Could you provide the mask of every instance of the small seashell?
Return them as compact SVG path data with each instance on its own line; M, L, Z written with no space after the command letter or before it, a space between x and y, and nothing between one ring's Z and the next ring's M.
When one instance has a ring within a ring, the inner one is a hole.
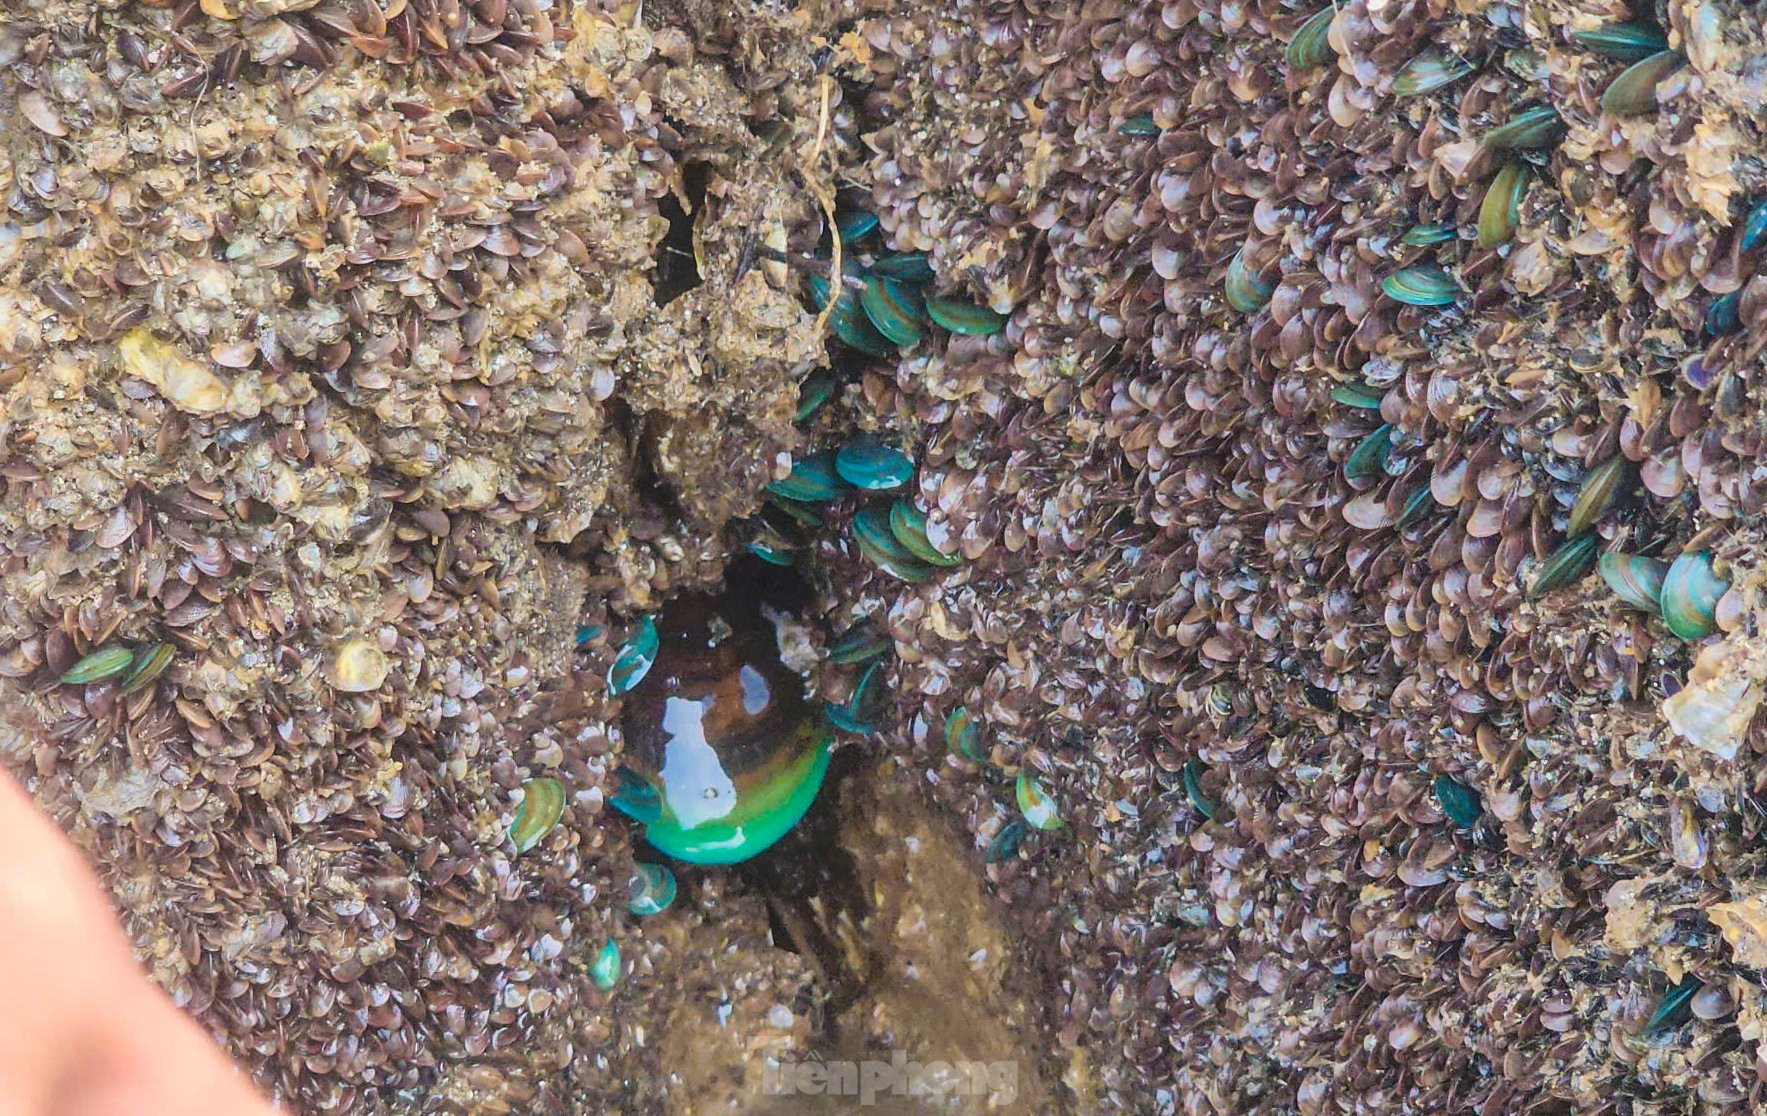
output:
M1532 172L1526 163L1512 162L1501 168L1487 189L1479 210L1476 242L1480 248L1495 248L1508 241L1519 226L1519 206L1532 180Z
M128 669L135 656L129 648L118 646L111 646L94 651L81 659L61 675L61 682L68 684L86 684L101 681L115 676Z
M1020 811L1027 823L1040 830L1052 830L1061 828L1063 824L1057 802L1028 769L1021 768L1015 784L1015 794Z
M1014 817L1008 820L989 842L982 852L983 863L1000 863L1013 857L1021 846L1030 829L1021 818Z
M1649 57L1667 49L1667 37L1661 29L1649 23L1638 22L1608 23L1592 30L1573 32L1571 38L1581 46L1609 59L1631 62Z
M1705 330L1708 336L1717 337L1734 331L1740 327L1740 304L1742 291L1738 290L1716 297L1709 306L1704 321Z
M1597 540L1595 535L1590 533L1577 536L1564 543L1542 563L1529 589L1529 596L1540 596L1574 582L1586 571L1593 558Z
M361 637L346 640L334 652L330 679L337 690L349 693L365 693L379 688L390 673L391 662L387 655L371 640Z
M1328 32L1338 10L1335 4L1323 8L1305 21L1296 31L1286 47L1285 56L1288 67L1296 72L1320 67L1336 55L1330 43Z
M1230 307L1242 313L1255 313L1269 302L1275 285L1263 282L1246 268L1242 253L1236 253L1228 265L1224 282L1224 292Z
M1480 796L1473 788L1446 775L1438 775L1434 782L1434 793L1445 815L1458 826L1471 829L1477 824L1483 812Z
M1438 506L1428 483L1420 485L1407 499L1395 525L1398 530L1405 530L1421 521Z
M1699 639L1715 631L1715 612L1717 603L1729 586L1729 582L1716 576L1713 571L1710 552L1700 551L1684 553L1676 557L1665 572L1659 595L1659 607L1666 625L1673 634L1685 640Z
M39 130L52 137L64 137L69 133L58 114L41 91L28 89L18 96L17 104L25 119Z
M1597 561L1598 573L1620 599L1633 607L1654 615L1660 614L1659 597L1664 575L1668 567L1665 563L1652 558L1610 551L1602 554Z
M1741 251L1748 252L1758 248L1767 238L1767 198L1762 198L1754 203L1748 211L1741 225L1739 236L1739 246Z
M616 942L611 937L600 950L591 964L589 971L593 982L602 991L611 991L619 982L622 971L621 953Z
M1403 97L1417 96L1443 87L1474 71L1474 66L1464 58L1443 50L1428 48L1412 59L1401 69L1392 86L1395 95Z
M654 664L660 648L660 638L654 618L648 614L642 617L608 669L606 679L609 697L617 697L629 692L645 678Z
M1602 111L1617 116L1638 115L1654 111L1658 106L1656 86L1686 63L1680 52L1664 50L1634 63L1614 78L1605 89L1600 100Z
M1455 302L1462 291L1456 281L1438 266L1432 263L1426 263L1402 270L1381 280L1382 290L1390 297L1402 303L1423 307L1446 305Z
M1564 130L1563 122L1556 110L1549 106L1536 106L1519 113L1509 121L1485 134L1482 141L1486 147L1494 151L1542 149L1553 145L1562 137Z
M838 338L851 348L881 359L894 359L897 355L895 349L885 337L878 332L864 312L858 296L852 292L843 290L830 313L830 325ZM820 276L809 276L807 282L818 310L827 306L830 295L829 280Z
M963 302L928 296L925 301L926 314L936 324L953 333L972 336L989 336L1000 332L1006 324L1007 317L990 309Z
M677 897L678 889L676 878L670 869L660 864L636 863L628 882L628 897L625 903L627 912L639 917L653 916L667 909Z
M840 704L825 703L828 720L843 731L866 735L877 731L878 721L885 709L885 696L880 678L882 663L872 663L862 674L846 702Z
M1579 535L1594 526L1614 505L1618 497L1635 481L1635 473L1631 462L1623 456L1616 456L1587 473L1582 483L1579 494L1570 511L1566 528L1567 535Z
M834 458L834 468L840 479L859 489L877 491L899 488L913 478L914 465L911 459L873 435L859 435L843 444Z
M523 796L509 830L509 835L517 854L525 853L537 845L542 838L556 826L562 816L565 803L565 788L558 779L547 777L527 779L522 785Z

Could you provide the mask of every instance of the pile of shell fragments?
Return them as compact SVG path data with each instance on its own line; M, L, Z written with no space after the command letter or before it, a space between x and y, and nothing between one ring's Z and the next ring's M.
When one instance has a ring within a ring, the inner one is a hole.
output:
M606 5L530 0L223 0L93 4L10 3L0 24L0 755L100 866L156 979L301 1111L656 1111L669 1078L646 1034L693 996L735 1001L732 1036L814 983L769 950L757 901L704 882L724 945L634 926L617 911L633 838L602 807L621 742L603 709L604 640L575 640L716 577L764 483L789 469L798 379L825 359L818 317L786 260L819 244L836 202L874 210L891 249L926 252L945 286L1011 317L999 335L940 337L856 366L823 422L882 432L917 459L920 503L964 562L923 585L902 585L825 539L808 561L839 626L869 615L894 638L896 719L862 746L935 803L1017 930L1062 1111L1516 1112L1601 1106L1745 1111L1767 1094L1767 867L1754 710L1767 676L1761 609L1764 278L1767 24L1750 5L1348 3L1339 10L1225 2ZM522 780L544 772L572 789L563 825L519 858L505 836ZM97 648L174 648L146 682L59 680ZM1051 792L1064 824L1003 849L1020 770ZM615 935L631 966L613 995L588 983L586 958ZM958 710L979 728L979 752L953 755L941 729ZM652 290L687 258L697 284L664 302Z

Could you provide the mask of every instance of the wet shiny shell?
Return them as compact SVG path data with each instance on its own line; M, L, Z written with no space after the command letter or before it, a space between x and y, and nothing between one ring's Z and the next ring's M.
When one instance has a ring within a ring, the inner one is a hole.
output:
M1410 527L1421 521L1438 506L1429 485L1423 484L1407 498L1395 526L1402 530Z
M915 284L930 282L935 274L925 254L917 252L887 254L876 259L870 266L869 271L874 275L906 283Z
M1122 136L1141 138L1157 136L1162 132L1151 115L1143 114L1126 118L1117 126L1116 131Z
M870 212L848 210L838 213L836 219L836 226L839 237L845 245L858 241L876 229L879 223L878 217Z
M1186 794L1192 805L1205 820L1213 820L1216 815L1218 807L1206 794L1201 783L1203 768L1196 760L1189 760L1182 767L1182 779Z
M1402 303L1423 307L1446 305L1455 302L1462 290L1452 277L1436 264L1425 263L1399 271L1382 279L1381 288L1390 297Z
M518 854L527 852L538 844L559 822L565 805L565 788L559 780L547 776L526 780L522 785L523 797L509 830L509 836Z
M174 659L176 652L175 647L168 643L160 643L136 652L128 672L124 675L120 688L122 694L132 694L152 684Z
M609 668L606 681L610 696L621 696L642 682L654 663L658 648L658 634L654 619L647 614L639 622Z
M827 718L840 730L864 735L877 731L880 718L886 707L882 676L882 664L873 662L860 676L846 702L838 704L826 703Z
M1401 243L1411 246L1427 246L1452 240L1457 236L1455 226L1448 224L1420 224L1413 227L1400 237Z
M851 291L843 290L830 313L830 325L839 339L852 348L878 358L891 359L897 355L894 347L873 325L863 309L858 295ZM828 281L820 276L811 276L807 281L819 310L827 304L830 288Z
M1470 828L1476 825L1482 813L1482 804L1479 795L1473 788L1446 775L1439 775L1434 781L1434 793L1445 815L1457 825L1463 828Z
M767 491L785 499L813 503L834 500L846 494L848 488L837 471L835 454L824 452L795 460L791 472L786 478L770 482L765 486Z
M929 296L925 301L925 312L934 323L953 333L974 336L989 336L999 332L1004 328L1007 320L1006 316L984 307L979 307L965 302Z
M960 706L947 717L944 727L944 732L948 750L954 755L973 762L979 762L987 759L987 752L981 747L980 729L966 708Z
M840 380L827 370L818 370L810 374L800 383L798 403L794 415L794 422L802 422L814 415L838 389Z
M1739 238L1740 250L1747 252L1758 248L1767 238L1767 197L1755 202L1748 211L1742 223Z
M589 969L590 975L596 987L603 991L609 991L618 984L622 971L621 953L616 942L610 938L597 954Z
M900 499L892 504L890 511L890 523L891 531L896 540L915 557L933 566L946 567L956 567L962 561L957 556L945 554L932 545L926 533L927 516L909 501Z
M1665 50L1634 63L1616 76L1603 92L1600 102L1603 111L1616 116L1638 115L1654 111L1658 106L1656 86L1686 63L1680 52Z
M1443 87L1471 73L1475 67L1461 56L1437 49L1426 49L1405 65L1393 83L1392 89L1397 96L1406 97L1421 95Z
M671 857L691 863L720 864L744 860L772 845L795 825L812 804L827 772L832 736L819 708L805 696L805 681L780 660L778 624L787 598L803 590L790 576L753 565L733 569L726 593L679 597L664 608L658 620L659 644L654 668L625 700L621 719L626 743L620 809L650 817L644 833L651 845Z
M1571 37L1581 46L1609 59L1629 62L1644 59L1667 49L1667 39L1662 29L1647 23L1629 22L1625 23L1611 23L1592 30L1574 32Z
M1312 69L1323 65L1336 55L1329 42L1328 32L1337 10L1335 5L1328 5L1309 18L1298 28L1286 47L1285 59L1290 69L1299 71Z
M912 583L921 583L931 579L934 571L932 567L918 558L895 537L890 525L888 510L878 506L863 508L855 517L853 523L853 537L862 554L876 566L900 580Z
M913 287L874 275L866 279L864 288L860 295L860 303L868 319L884 337L899 346L912 346L920 340L923 334L920 322L924 315L924 308Z
M1653 615L1660 614L1659 598L1664 577L1668 568L1666 564L1653 558L1610 551L1602 554L1597 561L1598 573L1616 596L1629 605Z
M1519 206L1532 180L1532 172L1526 163L1512 162L1500 169L1487 189L1481 204L1477 224L1477 245L1483 248L1495 248L1509 240L1519 226Z
M1335 386L1329 394L1333 400L1347 406L1358 409L1378 411L1381 407L1385 392L1360 383Z
M94 651L81 659L61 676L61 682L71 684L83 684L102 681L122 673L129 668L135 654L127 647L113 646Z
M1584 478L1577 498L1569 512L1566 528L1567 535L1579 535L1593 526L1608 512L1635 481L1636 475L1632 462L1617 455L1590 471Z
M1021 769L1015 784L1015 796L1021 813L1027 823L1040 830L1053 830L1063 826L1058 803L1037 778L1028 769Z
M829 660L838 665L853 665L867 663L881 657L891 647L891 640L868 620L855 625L830 645L828 651Z
M1011 858L1016 854L1030 830L1022 818L1014 817L1005 822L983 850L982 858L985 863L999 863Z
M653 916L667 909L677 897L678 885L673 872L663 864L637 863L628 881L628 897L625 904L627 912L639 917Z
M1700 551L1681 554L1676 557L1665 572L1659 595L1659 607L1665 624L1673 634L1685 640L1700 639L1716 629L1715 612L1718 601L1729 588L1729 582L1714 574L1710 552Z
M1380 475L1384 471L1390 452L1390 445L1393 428L1391 424L1384 424L1363 439L1350 454L1345 463L1344 472L1346 479L1355 480L1366 479Z
M1704 323L1705 329L1709 336L1716 337L1735 331L1740 325L1740 304L1742 291L1738 290L1724 294L1714 299L1708 308Z
M1274 290L1274 285L1261 281L1246 268L1242 254L1236 254L1228 264L1224 284L1224 294L1230 306L1242 313L1254 313L1268 303Z
M1687 974L1680 983L1666 992L1651 1015L1646 1021L1643 1030L1647 1036L1677 1027L1686 1022L1691 1015L1690 1005L1695 996L1704 986L1704 982L1697 975Z
M1562 120L1556 110L1549 106L1537 106L1521 112L1504 124L1493 129L1484 135L1484 145L1493 150L1535 150L1552 146L1562 137L1564 129Z
M834 468L840 479L859 489L877 491L899 488L914 476L914 464L908 457L873 435L859 435L843 444L834 458Z
M1564 543L1542 563L1530 586L1529 593L1533 596L1540 596L1574 582L1587 570L1594 556L1597 541L1595 536L1591 533L1581 535Z

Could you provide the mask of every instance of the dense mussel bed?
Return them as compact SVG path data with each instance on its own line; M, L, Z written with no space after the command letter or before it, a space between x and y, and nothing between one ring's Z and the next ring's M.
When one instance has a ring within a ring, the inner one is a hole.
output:
M754 876L663 863L623 817L623 721L680 612L741 559L791 567L812 587L817 622L777 642L795 725L822 722L960 840L1009 928L1039 1112L1507 1112L1659 1107L1746 1112L1767 1104L1767 801L1763 603L1767 153L1760 123L1767 17L1743 3L1344 3L1092 0L972 4L549 3L544 0L177 0L95 7L48 0L0 22L0 756L101 868L152 976L299 1111L652 1112L701 1061L736 1080L757 1048L808 1058L830 979L776 936Z

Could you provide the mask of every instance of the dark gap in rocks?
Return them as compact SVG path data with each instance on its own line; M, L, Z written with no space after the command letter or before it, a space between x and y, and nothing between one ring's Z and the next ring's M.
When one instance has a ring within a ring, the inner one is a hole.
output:
M693 235L695 215L703 210L710 169L706 164L688 162L682 166L683 188L690 209L684 207L674 192L667 193L658 203L659 212L668 222L668 231L658 246L653 292L656 304L662 307L703 282L695 261Z

